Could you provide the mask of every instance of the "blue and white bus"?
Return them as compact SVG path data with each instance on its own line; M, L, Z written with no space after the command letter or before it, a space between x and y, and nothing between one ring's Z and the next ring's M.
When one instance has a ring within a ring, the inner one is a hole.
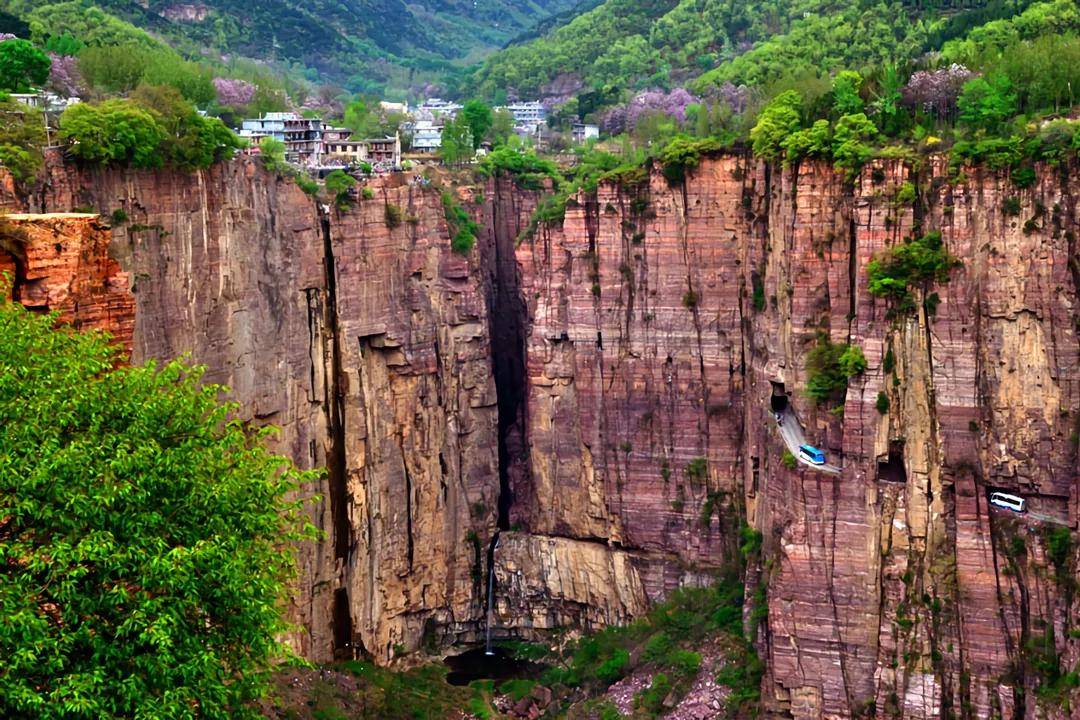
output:
M815 447L805 444L799 446L798 456L802 459L812 464L819 465L825 464L826 459L824 453Z

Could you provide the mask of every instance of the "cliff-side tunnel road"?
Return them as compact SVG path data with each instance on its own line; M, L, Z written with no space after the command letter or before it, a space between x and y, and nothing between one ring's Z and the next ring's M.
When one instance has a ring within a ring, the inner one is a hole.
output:
M778 429L788 449L796 458L799 463L813 470L836 475L841 474L841 467L830 464L814 464L801 457L799 451L799 446L808 443L797 417L789 404L784 409L774 414L774 419L778 424Z

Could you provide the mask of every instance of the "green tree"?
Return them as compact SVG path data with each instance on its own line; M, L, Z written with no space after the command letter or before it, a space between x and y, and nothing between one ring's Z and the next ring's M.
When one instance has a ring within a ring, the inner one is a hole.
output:
M275 172L282 172L288 168L285 158L285 152L286 148L284 142L272 137L263 137L259 143L259 154L265 167L269 170Z
M867 143L877 137L877 128L862 112L851 115L845 115L837 121L833 136L833 155L836 166L846 170L850 179L854 177L862 167L873 155L873 148Z
M295 569L290 544L314 536L310 525L301 521L297 492L311 477L264 449L268 430L253 430L237 418L238 406L220 403L221 387L201 384L203 370L177 362L128 366L104 335L55 328L56 316L31 313L7 300L0 302L0 561L5 569L0 589L0 657L0 717L42 720L117 718L255 718L251 700L265 691L267 665L285 651L278 639L287 627L282 617L283 597Z
M34 176L43 163L42 149L45 145L46 140L41 112L11 99L0 100L0 162L13 176L18 182L26 182Z
M514 133L515 121L513 115L505 109L499 109L493 113L493 120L492 125L488 132L488 138L491 142L493 147L498 147L507 144Z
M478 148L492 126L494 121L492 108L480 100L474 99L465 102L460 114L469 129L472 142L472 146L474 150Z
M796 90L787 90L776 96L762 109L750 134L754 154L773 161L781 156L784 140L799 128L802 99Z
M238 137L217 118L203 117L173 86L141 86L131 95L132 99L153 113L166 134L162 144L162 154L168 163L184 169L203 168L228 157L241 145Z
M345 204L348 200L351 189L356 185L356 180L342 170L334 170L325 177L325 185L327 192L334 196L336 202L339 206Z
M8 39L0 43L0 89L15 92L25 92L36 86L44 84L49 76L51 61L48 56L28 41L20 39Z
M474 148L469 126L461 114L454 119L445 123L441 136L440 157L445 164L456 165L472 157Z
M1004 74L995 74L988 78L978 77L965 83L957 102L960 123L974 129L989 131L994 131L1016 112L1017 102L1011 81Z
M838 116L848 115L863 112L864 108L864 103L860 93L863 81L859 73L847 69L838 73L833 80L832 88L833 96L833 109Z
M69 152L81 161L100 164L129 164L135 167L156 167L162 165L162 157L159 149L167 134L152 113L136 103L126 100L109 100L99 104L79 103L65 110L60 119L60 138L70 143Z
M831 154L831 133L829 123L826 119L816 120L812 127L794 132L789 135L783 140L782 145L785 152L785 164L793 163L805 157L826 157Z
M904 78L895 64L890 64L884 68L872 107L875 114L876 121L883 133L890 136L896 136L905 129L910 122L910 117L902 105L903 98L901 91L905 83Z

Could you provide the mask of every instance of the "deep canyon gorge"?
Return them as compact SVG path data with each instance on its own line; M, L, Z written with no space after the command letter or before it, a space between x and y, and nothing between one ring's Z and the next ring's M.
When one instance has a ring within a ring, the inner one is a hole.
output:
M300 573L291 607L298 653L318 663L367 653L386 663L402 650L435 652L484 639L489 570L494 579L493 632L499 638L543 639L555 630L625 623L681 585L701 585L737 560L744 524L763 533L761 562L745 571L748 596L760 587L768 610L755 642L767 668L761 702L771 717L1066 717L1068 711L1036 703L1042 661L1048 653L1067 671L1079 663L1074 546L1053 533L1076 525L1080 376L1077 168L1039 167L1035 184L1019 190L1005 173L970 167L958 178L939 156L915 168L899 160L875 160L852 183L826 163L807 161L787 169L734 152L708 158L679 182L654 169L642 184L607 183L571 199L562 224L531 226L544 191L519 187L509 175L461 185L455 192L482 229L473 251L454 253L439 191L396 174L372 182L374 197L343 208L320 207L294 184L243 158L195 172L85 169L51 158L44 182L28 196L0 183L0 209L10 213L0 244L0 269L12 272L14 297L28 307L55 310L81 328L105 328L130 349L133 362L188 354L231 392L248 420L282 428L274 447L305 468L326 468L309 512L326 539L298 549ZM932 230L961 263L902 310L868 291L866 267L877 253ZM835 403L819 404L806 395L807 355L823 341L861 346L868 364ZM786 465L773 411L788 405L840 475ZM991 508L986 498L997 489L1027 498L1026 516ZM404 222L388 222L388 204L403 209ZM907 183L919 189L913 202L898 200Z

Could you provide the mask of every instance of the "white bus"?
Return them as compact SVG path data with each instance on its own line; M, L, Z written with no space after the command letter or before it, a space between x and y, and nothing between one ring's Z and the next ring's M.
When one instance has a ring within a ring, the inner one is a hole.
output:
M989 502L993 505L1011 510L1018 513L1025 512L1025 500L1018 496L1001 492L993 492L990 496Z

